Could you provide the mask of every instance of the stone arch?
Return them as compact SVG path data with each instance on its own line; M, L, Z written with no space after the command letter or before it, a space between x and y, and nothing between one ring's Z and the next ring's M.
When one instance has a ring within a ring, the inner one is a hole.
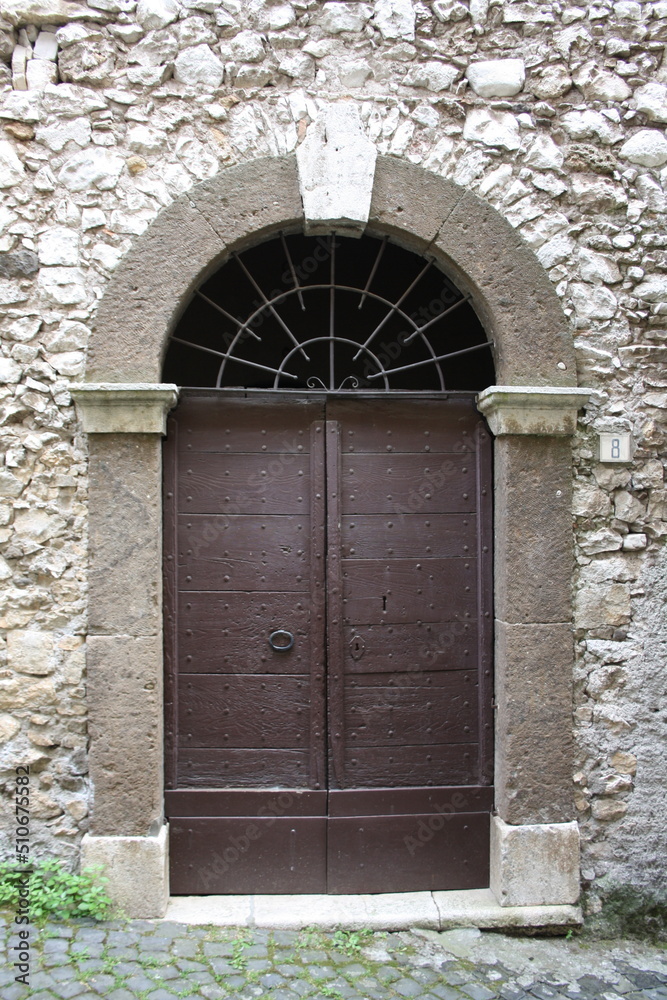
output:
M168 336L194 288L235 249L262 240L281 229L299 231L305 223L295 156L265 158L227 168L209 180L197 185L162 212L136 242L112 278L98 308L89 349L86 379L101 382L159 382ZM422 168L386 156L378 157L368 224L369 234L389 234L398 242L418 252L432 254L460 288L472 294L474 306L495 346L497 381L505 385L575 386L576 378L573 345L567 322L547 275L532 251L499 212L471 192Z
M467 290L494 346L498 385L485 389L477 399L495 437L495 490L496 798L491 837L491 882L494 925L577 923L579 883L578 833L572 798L572 464L570 439L589 390L577 389L573 342L558 299L539 261L501 214L470 192L419 167L388 157L377 157L368 217L352 230L390 236L411 250L432 254L461 290ZM83 838L82 861L108 864L112 897L132 916L163 916L168 896L167 837L163 824L162 687L163 669L161 451L166 412L177 400L177 386L159 384L169 335L196 286L223 263L228 253L266 239L281 229L295 232L306 228L296 155L258 160L226 169L179 198L138 238L109 283L94 323L85 382L71 387L90 448L88 698L91 737L90 768L94 794L90 833ZM327 228L350 232L350 218L335 215ZM134 518L127 518L127 499L131 499Z

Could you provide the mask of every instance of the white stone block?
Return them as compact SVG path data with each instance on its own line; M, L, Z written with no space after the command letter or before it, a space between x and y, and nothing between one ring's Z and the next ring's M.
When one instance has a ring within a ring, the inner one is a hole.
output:
M57 58L58 48L58 42L54 32L41 31L38 36L33 49L33 58L46 60L55 62Z
M53 672L55 668L54 651L54 637L52 633L26 630L14 630L7 633L7 653L8 665L10 669L19 673L40 676L44 676Z
M633 295L642 300L648 302L667 302L667 275L654 274L649 276L634 288Z
M181 6L174 0L139 0L135 14L136 19L146 31L165 27L177 19Z
M376 147L364 133L358 108L352 103L342 102L326 105L315 122L310 125L305 139L297 149L297 159L300 189L304 207L307 233L330 230L332 224L343 226L352 234L361 235L368 220L377 155Z
M134 126L128 130L127 137L127 143L130 149L135 152L146 153L153 153L157 152L164 146L166 139L164 134L156 129L146 125L139 124Z
M249 30L241 32L232 39L230 45L233 59L239 62L246 63L255 63L260 62L264 59L266 54L261 35Z
M83 191L93 187L99 190L109 190L115 187L124 166L124 160L112 151L98 147L94 147L80 151L67 159L58 174L59 181L69 190L75 192Z
M487 98L494 97L514 96L522 90L525 80L525 65L523 59L496 59L471 63L466 70L466 76L473 91L479 96Z
M459 22L465 20L470 14L469 9L462 3L457 0L436 0L433 4L433 10L437 19L444 23L453 22Z
M11 62L12 76L12 84L15 90L23 91L28 90L26 72L27 64L32 54L30 48L22 45L16 45L13 50Z
M656 129L642 129L629 138L620 149L620 156L635 163L648 167L654 167L661 166L667 162L667 139L664 134Z
M88 833L84 835L81 846L81 868L91 865L102 865L108 881L106 889L114 904L130 918L161 918L165 913L168 901L168 828L165 824L157 836L94 836Z
M412 41L415 37L415 29L416 15L412 0L376 0L375 5L374 22L385 40L395 40Z
M55 265L74 266L78 263L79 251L79 235L75 230L62 227L53 227L40 235L38 243L38 253L40 264L45 265Z
M324 4L322 15L320 19L320 25L327 34L336 34L349 31L354 32L361 31L371 15L372 9L368 5L361 3L335 2L328 2Z
M344 87L354 89L362 86L371 75L373 71L366 61L361 60L345 63L340 68L340 79L341 83Z
M0 357L0 384L14 384L19 382L22 374L22 370L20 365L10 358Z
M646 115L649 120L661 123L667 122L667 85L659 82L651 82L637 89L634 93L631 105L638 111Z
M47 85L58 83L57 82L58 77L56 64L50 61L33 59L28 62L26 70L26 78L28 91L44 91Z
M296 23L296 16L293 7L288 4L281 4L281 5L270 8L268 12L268 26L270 30L280 30L290 27Z
M556 170L561 168L564 161L564 154L559 146L548 135L540 134L535 138L526 154L525 161L526 165L541 170Z
M579 869L579 834L577 822L513 826L506 824L498 815L491 818L491 865L490 886L501 906L571 905L577 902L580 892Z
M423 64L417 64L411 68L403 81L405 85L423 88L438 93L449 88L454 83L460 72L458 68L450 64L431 60Z
M518 121L514 115L506 112L496 112L481 108L470 110L466 117L463 135L467 141L478 141L488 146L502 148L512 151L519 150L521 143Z
M24 167L10 142L4 140L0 140L0 189L12 187L20 183L24 177Z

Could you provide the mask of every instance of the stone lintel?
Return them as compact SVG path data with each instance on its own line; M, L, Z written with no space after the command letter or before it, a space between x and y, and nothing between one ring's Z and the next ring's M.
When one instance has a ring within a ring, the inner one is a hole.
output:
M574 905L580 894L579 871L579 830L576 822L511 826L497 816L493 816L491 822L490 887L501 906Z
M107 879L106 889L115 906L130 918L161 918L165 914L169 897L168 884L168 825L164 824L156 836L96 836L86 833L82 839L81 852L81 868L91 865L102 865Z
M477 407L486 417L494 436L518 434L544 436L569 436L575 434L578 410L584 407L594 390L582 388L539 386L509 386L497 385L486 388L477 397Z
M328 234L332 228L342 231L344 235L360 237L363 233L369 218L377 154L376 145L365 135L358 108L351 102L343 101L327 105L310 127L304 140L296 151L300 191L304 210L306 235Z
M86 433L145 433L166 434L166 414L177 402L178 388L175 384L159 383L83 383L71 386L70 391L76 403L79 418Z

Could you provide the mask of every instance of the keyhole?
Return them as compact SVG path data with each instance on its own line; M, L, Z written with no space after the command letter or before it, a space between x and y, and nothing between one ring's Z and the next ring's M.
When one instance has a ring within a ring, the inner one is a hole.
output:
M385 597L384 595L382 599L383 603L383 611L386 611L387 601L386 595Z
M358 640L356 640L355 643L355 651L359 653L360 647L361 649L360 644Z

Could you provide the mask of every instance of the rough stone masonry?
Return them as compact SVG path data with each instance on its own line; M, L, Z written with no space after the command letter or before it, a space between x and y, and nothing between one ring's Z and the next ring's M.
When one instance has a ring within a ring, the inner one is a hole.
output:
M244 0L3 0L0 17L0 496L0 636L0 768L5 796L3 849L11 851L13 767L29 762L33 773L34 851L75 860L88 820L84 647L86 636L86 452L68 390L82 376L90 322L111 273L138 236L174 198L229 164L296 149L324 102L352 101L377 152L419 164L479 194L505 216L541 260L571 322L581 384L597 390L575 440L574 466L577 557L575 623L578 654L573 722L579 760L573 778L583 841L582 877L590 913L616 885L649 891L667 877L667 798L664 794L667 498L664 481L667 436L667 60L667 2L456 0L378 0L373 3ZM631 430L636 450L632 465L603 465L597 459L597 432Z

